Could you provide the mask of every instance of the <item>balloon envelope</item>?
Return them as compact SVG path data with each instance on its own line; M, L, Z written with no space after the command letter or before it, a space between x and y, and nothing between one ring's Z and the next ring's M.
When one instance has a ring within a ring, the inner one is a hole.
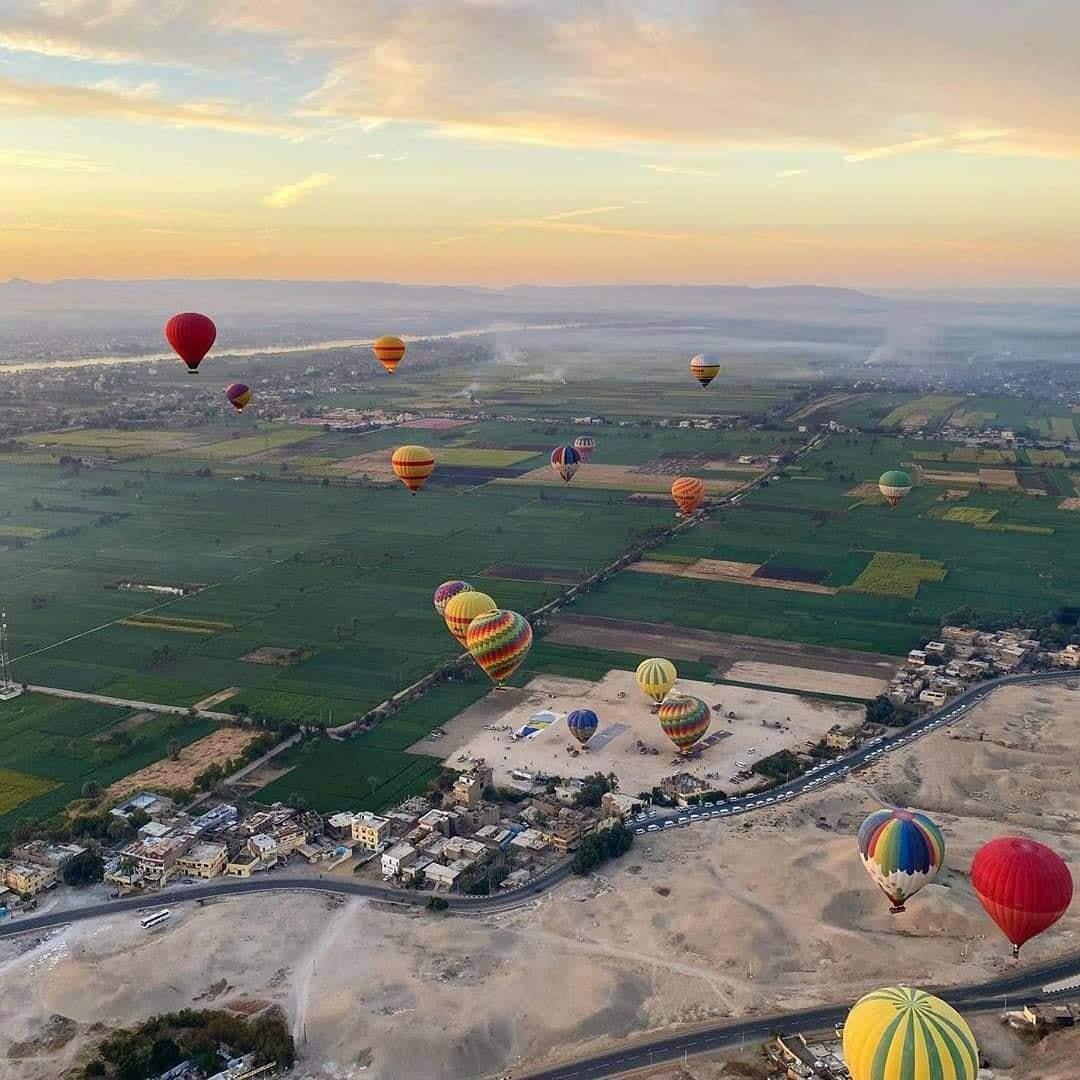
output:
M581 462L581 454L571 446L561 446L552 451L550 460L552 468L566 483L570 481L578 469Z
M670 661L662 658L651 658L641 662L635 671L635 678L640 688L651 698L658 703L662 702L667 693L672 689L677 677L677 671L674 664Z
M252 393L250 387L242 383L233 383L227 387L225 392L227 399L237 412L242 412L243 408L251 401Z
M711 721L711 712L707 704L700 699L690 696L674 696L666 699L660 706L658 717L661 729L680 751L685 752L698 742L708 729Z
M690 370L692 375L703 387L707 387L720 371L720 364L715 358L705 354L698 354L690 360Z
M191 373L195 373L200 363L216 340L216 326L210 318L200 313L187 312L174 315L169 319L164 328L164 334L169 344L183 361Z
M923 991L906 987L888 987L869 993L859 1000L848 1014L843 1031L843 1056L853 1080L976 1080L979 1068L977 1043L966 1021L946 1002Z
M445 616L445 608L450 599L463 592L473 591L472 585L460 580L451 580L443 583L435 589L433 596L433 602L435 609L440 616Z
M497 605L491 597L479 591L464 591L454 596L446 603L443 615L448 629L458 642L464 647L466 646L466 633L470 624L478 615L496 610Z
M572 735L584 746L598 728L598 718L596 713L588 708L571 711L567 717L567 726Z
M395 474L414 495L424 484L435 468L435 461L431 451L424 447L416 445L406 445L395 450L391 460L392 468Z
M879 479L879 489L891 508L895 509L901 500L909 494L913 486L911 477L907 472L900 470L889 470L881 475Z
M384 335L375 340L372 347L375 357L388 373L392 374L406 354L406 346L402 338L392 335Z
M466 646L478 664L498 687L515 672L524 660L532 644L533 632L528 620L514 611L497 610L476 616L470 624L466 633Z
M578 453L580 457L583 461L587 461L595 449L596 445L595 439L591 435L578 436L574 441L573 447Z
M937 876L944 860L945 844L940 828L927 816L914 811L882 809L870 814L861 825L857 837L858 848L865 868L872 879L891 902L894 913L903 911L905 901Z
M688 477L679 477L672 484L671 491L672 497L681 512L688 515L696 510L704 500L706 491L704 482L698 478Z
M1043 844L1025 838L1003 837L988 842L976 854L971 867L971 884L982 906L1013 945L1013 956L1017 955L1022 945L1057 922L1069 907L1073 894L1073 882L1069 868L1062 858Z

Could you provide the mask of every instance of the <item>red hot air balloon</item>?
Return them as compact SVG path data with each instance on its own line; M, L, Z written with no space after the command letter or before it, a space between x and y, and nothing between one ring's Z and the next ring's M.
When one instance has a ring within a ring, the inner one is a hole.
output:
M210 318L202 314L189 312L175 315L169 319L164 328L164 334L169 344L188 367L189 373L196 374L199 365L216 340L216 326Z
M1062 858L1045 845L1025 838L1003 837L988 842L977 853L971 866L971 882L976 895L989 916L999 926L1013 946L1013 957L1017 956L1022 945L1057 922L1069 907L1073 893L1073 882L1069 868Z

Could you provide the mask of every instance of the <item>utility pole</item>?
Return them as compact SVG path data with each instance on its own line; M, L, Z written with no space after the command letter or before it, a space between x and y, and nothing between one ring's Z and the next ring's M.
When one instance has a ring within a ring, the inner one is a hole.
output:
M21 687L15 683L12 676L8 643L8 633L6 611L0 611L0 700L8 700L21 695Z

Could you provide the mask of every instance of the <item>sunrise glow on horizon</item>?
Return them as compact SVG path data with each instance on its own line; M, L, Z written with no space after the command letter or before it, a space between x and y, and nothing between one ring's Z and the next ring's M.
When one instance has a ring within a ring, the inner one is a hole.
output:
M542 0L327 0L286 4L267 0L15 0L0 22L0 279L212 277L330 278L492 284L606 281L859 284L889 286L1074 284L1080 280L1080 69L1074 60L1080 9L1064 0L984 17L975 0L908 6L846 0L825 4Z

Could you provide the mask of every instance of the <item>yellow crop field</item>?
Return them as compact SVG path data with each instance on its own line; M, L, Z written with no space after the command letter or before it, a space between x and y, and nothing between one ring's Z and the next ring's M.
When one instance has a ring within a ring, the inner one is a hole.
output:
M0 815L6 814L26 802L57 787L58 783L25 773L0 768Z
M506 468L536 456L536 451L527 450L479 449L463 447L459 448L443 448L435 451L437 464L470 467Z
M995 509L986 507L970 506L954 506L945 511L941 516L941 520L977 525L985 525L992 521L999 511Z
M847 591L908 598L915 598L921 584L926 581L935 582L943 580L946 574L946 569L943 563L923 559L914 553L876 552L868 565L853 583L841 591Z

